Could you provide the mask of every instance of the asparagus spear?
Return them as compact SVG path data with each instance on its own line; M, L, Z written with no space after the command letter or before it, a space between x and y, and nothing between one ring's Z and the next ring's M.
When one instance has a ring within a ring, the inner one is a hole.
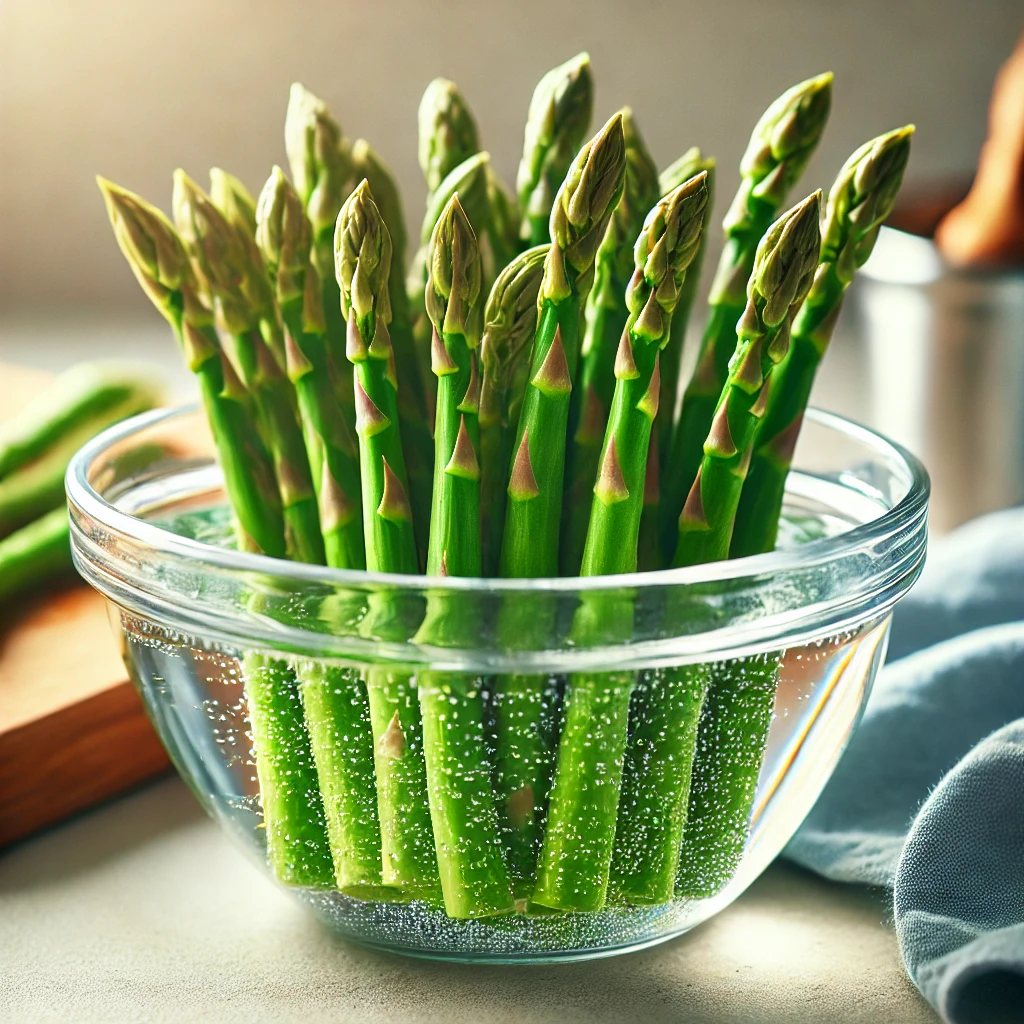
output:
M480 150L476 121L456 83L444 78L437 78L429 83L421 99L418 111L418 161L426 183L428 205L444 179L453 169Z
M74 450L108 425L161 403L161 391L154 381L131 367L113 363L87 362L74 365L55 379L52 384L17 415L0 424L0 480L8 477L15 471L46 454L59 445Z
M438 378L435 441L434 484L427 569L429 575L480 575L482 566L480 513L479 414L480 386L476 351L480 336L481 257L476 237L456 194L448 203L432 234L425 304L433 326L433 369ZM502 855L484 728L484 706L480 680L453 673L421 671L418 682L431 815L445 907L450 918L473 918L513 910L511 888ZM441 592L430 596L426 618L417 636L420 642L442 645L473 637L480 623L475 600Z
M40 518L16 531L0 541L0 603L8 601L55 578L72 573L73 567L71 556L67 508L62 504Z
M740 497L759 423L764 414L768 393L766 384L773 370L787 355L791 323L812 282L820 253L820 190L781 216L769 229L759 245L748 289L747 305L737 326L738 342L704 447L704 455L678 523L678 540L672 565L685 566L727 558Z
M744 310L746 284L753 267L756 248L813 153L827 120L831 98L831 72L801 82L784 93L769 106L755 127L740 166L741 183L723 223L725 242L709 297L710 315L703 335L694 373L684 392L681 409L674 426L666 464L671 470L662 482L660 519L664 554L669 557L675 546L678 516L699 467L704 439L708 436L716 404L728 374L728 364L735 347L737 322Z
M496 280L487 299L480 350L481 393L479 414L483 551L483 572L489 576L496 574L504 520L506 471L511 457L512 438L526 385L529 357L537 321L537 301L548 244L528 249L510 262Z
M679 385L679 374L687 325L699 282L705 247L702 243L689 268L672 321L670 341L663 351L661 363L661 391L658 417L649 447L638 553L638 568L642 571L658 570L665 566L659 535L660 490L677 410ZM707 173L708 206L713 206L714 158L703 158L698 147L692 147L659 175L659 187L662 195L666 195L680 184L701 171Z
M256 238L273 284L286 333L286 363L288 375L295 386L323 531L327 564L339 569L365 568L358 456L353 436L339 408L328 375L319 276L310 262L311 228L298 196L279 167L275 167L258 199ZM377 812L369 705L365 686L351 671L334 665L302 661L295 668L323 802L338 889L358 898L387 898L381 887L381 843Z
M277 331L277 312L269 281L255 240L243 230L230 224L200 188L180 169L174 173L173 215L192 259L212 296L217 327L232 340L234 362L244 387L250 395L273 459L282 501L288 549L298 560L323 564L325 555L311 473L298 418L294 391L283 370L283 342L274 346L282 351L275 357L261 330Z
M410 307L419 313L413 327L414 342L420 373L424 383L429 419L435 416L436 380L431 368L431 324L425 308L425 291L430 243L436 223L453 195L458 194L462 205L475 231L483 231L489 216L489 202L487 169L490 157L488 153L476 153L452 169L429 199L427 209L421 226L419 247L413 258L406 282L407 293Z
M622 194L625 169L625 146L621 114L616 114L577 155L558 194L550 219L551 247L547 256L539 297L539 311L530 374L517 429L508 489L509 500L501 556L501 575L518 577L554 576L558 571L558 549L566 435L571 393L578 363L580 310L592 282L594 260L610 217Z
M405 287L406 234L400 194L390 171L367 142L361 139L352 146L352 158L356 179L367 181L392 242L392 260L388 285L392 316L389 331L402 382L398 392L399 425L403 448L407 454L411 504L418 550L426 551L431 495L430 467L433 455L433 447L428 418L426 392L414 343L412 313Z
M825 353L840 311L844 295L856 271L869 257L880 227L892 210L908 159L913 125L881 135L858 148L845 163L829 193L823 229L821 259L813 284L794 323L789 351L783 363L774 371L769 388L768 406L757 432L757 444L741 497L730 553L733 558L768 551L775 547L787 476L817 368Z
M217 167L210 169L210 198L216 207L230 223L246 228L255 238L256 226L256 201L242 182L238 178Z
M602 442L615 387L613 368L615 353L629 314L623 297L633 271L632 245L643 225L643 218L659 198L658 171L638 130L629 107L621 111L625 146L625 181L623 195L609 222L595 260L594 284L586 303L584 335L580 351L580 386L574 390L570 411L571 444L567 456L567 480L563 507L560 558L562 575L575 575L579 573L591 510L593 484L597 474Z
M298 196L280 168L275 166L258 200L256 239L271 280L286 334L286 370L296 392L311 475L317 500L327 565L345 569L365 567L357 444L339 407L329 377L319 275L310 262L311 228Z
M170 325L197 380L225 478L225 487L237 521L241 547L281 558L285 553L284 524L280 497L270 458L243 404L237 400L238 384L232 382L233 370L221 353L211 314L200 300L200 291L182 241L164 215L132 193L101 178L99 182L118 244L141 286ZM295 885L330 886L334 883L333 866L308 738L288 670L279 663L257 654L243 658L247 697L255 744L269 862L278 879Z
M538 83L531 99L524 134L524 146L516 181L521 222L520 237L524 246L534 246L548 241L549 217L556 200L556 194L590 128L593 106L593 82L588 54L581 53L570 60L548 71Z
M737 326L737 347L704 449L704 458L679 521L679 539L673 564L680 566L727 558L740 493L774 367L785 357L792 319L811 286L820 251L819 213L821 193L815 193L776 220L760 243L748 289L748 304ZM678 893L688 897L712 897L732 876L743 850L773 708L779 665L777 655L758 655L714 668L699 726L679 872ZM668 673L670 686L685 674Z
M668 458L679 399L679 375L685 337L693 304L699 284L706 246L701 244L688 270L672 321L670 342L664 349L661 364L661 391L657 429L660 461L659 469L663 469ZM714 206L715 157L704 157L699 147L692 147L659 174L659 187L661 195L667 195L685 181L704 170L707 176L708 208Z
M530 352L536 327L538 295L549 245L541 245L524 251L502 271L491 290L485 310L485 322L480 349L482 369L480 409L481 494L484 570L487 575L496 574L504 519L506 475L511 456L514 433L526 387ZM531 675L508 675L497 678L494 695L495 790L504 845L518 905L523 908L533 885L533 874L542 833L542 812L554 764L553 721L557 697L554 681L540 682ZM501 612L503 641L514 647L520 628L519 617L528 622L535 604L524 595L507 594Z
M291 85L284 131L286 152L293 181L313 228L313 262L321 281L327 344L333 382L347 420L353 425L355 413L352 380L345 354L346 325L340 311L340 301L334 270L334 232L337 218L343 202L354 184L351 147L338 124L330 115L326 103L299 83Z
M581 571L584 576L635 571L647 449L659 402L659 352L669 340L671 319L688 266L698 248L707 199L706 174L700 173L661 201L648 213L634 250L635 269L625 296L630 315L615 358L615 391L601 453ZM612 857L633 677L631 672L573 675L567 687L562 735L533 900L543 905L564 910L597 910L605 903ZM632 628L632 606L627 595L584 597L573 626L573 640L584 643L624 640ZM648 813L653 802L640 793L636 809Z
M391 240L365 179L345 201L338 219L335 237L336 272L343 312L348 324L347 356L352 364L356 397L367 569L379 572L416 573L417 558L405 463L398 426L396 365L387 327L391 314L388 283L392 262ZM410 673L374 666L365 672L370 708L382 849L382 880L410 895L424 895L437 889L437 866L431 828L419 709ZM396 614L390 595L372 595L365 630L387 632Z

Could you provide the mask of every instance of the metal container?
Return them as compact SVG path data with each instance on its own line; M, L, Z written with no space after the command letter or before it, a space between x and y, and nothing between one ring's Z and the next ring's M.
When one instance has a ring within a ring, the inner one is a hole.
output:
M932 478L931 529L941 533L983 513L1024 502L1024 268L1007 271L962 270L946 265L931 240L884 227L854 292L868 354L870 425L914 452L923 461Z

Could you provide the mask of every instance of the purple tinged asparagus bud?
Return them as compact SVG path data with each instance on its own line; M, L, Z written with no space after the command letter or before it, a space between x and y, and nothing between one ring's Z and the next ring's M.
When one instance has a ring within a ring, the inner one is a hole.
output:
M471 350L480 343L482 310L478 300L481 288L482 272L479 244L457 194L451 198L434 228L427 265L428 277L425 292L426 309L437 335L459 334L464 336Z
M388 288L392 251L390 236L372 196L368 182L364 179L346 200L338 217L334 243L336 274L341 294L341 311L351 325L353 315L365 342L370 345L375 337L377 321L388 324L392 316Z
M623 193L625 168L625 142L622 114L617 112L594 137L577 154L556 197L549 223L552 245L541 296L557 302L568 294L566 267L571 267L577 277L591 269L609 220Z
M340 127L331 117L324 101L297 82L291 88L285 122L285 146L292 177L297 191L303 201L314 231L318 237L332 229L352 178L352 164L349 144Z

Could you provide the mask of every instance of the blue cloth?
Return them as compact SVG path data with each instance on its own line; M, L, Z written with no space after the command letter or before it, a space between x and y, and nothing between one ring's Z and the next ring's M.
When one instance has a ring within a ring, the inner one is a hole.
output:
M934 545L920 582L894 613L889 662L880 674L861 723L822 796L785 852L787 857L827 877L842 881L892 886L897 937L909 975L945 1019L956 1024L994 1024L1001 1021L1024 1022L1024 508L980 518Z

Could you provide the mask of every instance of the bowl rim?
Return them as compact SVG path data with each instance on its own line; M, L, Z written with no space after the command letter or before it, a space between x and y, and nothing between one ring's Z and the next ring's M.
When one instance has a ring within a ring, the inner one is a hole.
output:
M262 574L309 584L358 585L375 584L392 588L495 592L538 591L557 593L693 585L778 575L834 561L914 525L926 510L931 484L924 465L908 449L850 418L812 407L806 411L806 419L866 445L908 479L907 491L899 501L876 517L831 537L815 539L795 548L692 566L609 575L523 578L432 576L339 569L220 547L182 536L122 510L102 497L88 480L88 468L107 448L157 424L200 411L198 403L156 409L130 418L103 431L76 451L67 469L65 484L74 526L76 511L99 523L108 530L149 546L155 552L234 572Z

